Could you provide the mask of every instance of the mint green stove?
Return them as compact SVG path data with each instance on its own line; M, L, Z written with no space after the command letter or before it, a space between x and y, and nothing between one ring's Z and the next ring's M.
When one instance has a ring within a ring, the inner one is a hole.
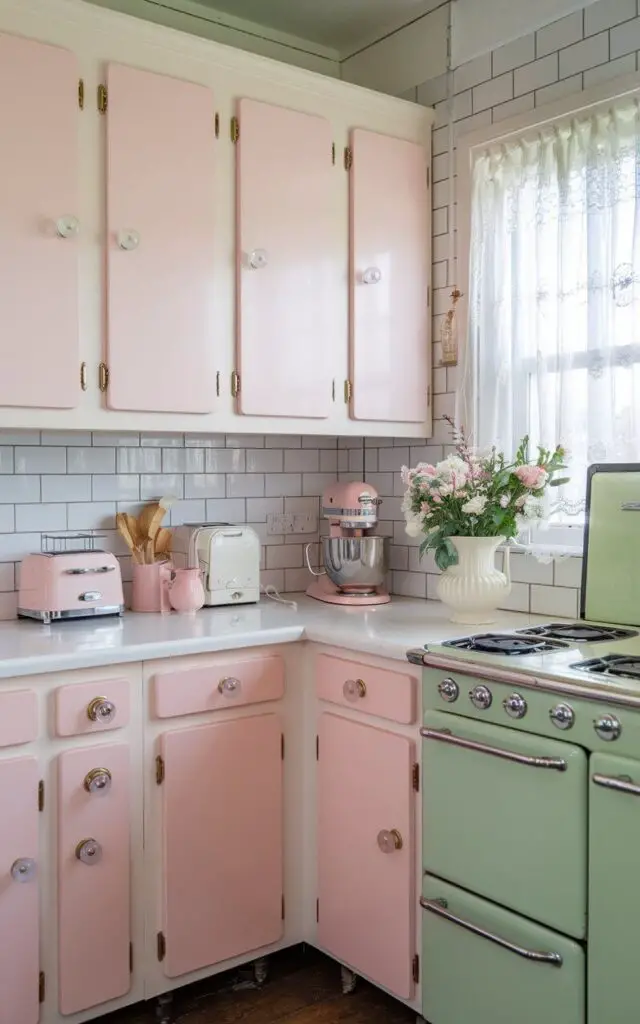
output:
M429 1024L630 1024L640 1018L640 682L640 635L632 626L640 623L640 600L623 610L618 600L614 626L593 622L555 623L509 634L484 633L409 652L409 660L424 665L423 696L423 1014ZM606 563L600 525L603 516L609 542L632 522L638 534L633 551L628 531L618 574L621 590L634 602L639 571L627 586L628 565L640 556L640 506L640 466L630 473L615 467L593 467L590 479L589 545L597 560L586 553L583 608L598 607L600 619L612 621L601 604L601 593L615 590L608 579L617 562Z

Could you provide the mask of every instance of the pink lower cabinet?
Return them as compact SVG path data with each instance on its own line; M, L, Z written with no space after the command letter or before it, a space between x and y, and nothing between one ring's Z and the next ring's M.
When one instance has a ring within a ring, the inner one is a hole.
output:
M283 850L282 730L278 715L265 714L166 732L159 741L164 770L162 786L163 834L163 892L161 949L166 949L162 967L167 977L176 977L278 941L282 934Z
M35 757L21 757L0 760L0 1024L36 1024L39 1018L39 904L38 881L38 766Z
M414 879L415 850L414 829L414 795L411 778L415 747L409 738L325 712L320 719L318 737L318 942L335 958L406 1000L413 995L413 959L415 952Z
M355 419L425 423L429 414L430 344L428 283L430 279L430 206L427 175L429 152L427 146L357 128L351 134L353 161L350 173L351 295L351 370L353 393L350 410Z
M72 1014L127 994L130 987L130 948L131 932L129 791L130 785L129 750L125 744L109 744L73 749L61 754L58 760L58 916L59 938L59 1008L62 1014Z

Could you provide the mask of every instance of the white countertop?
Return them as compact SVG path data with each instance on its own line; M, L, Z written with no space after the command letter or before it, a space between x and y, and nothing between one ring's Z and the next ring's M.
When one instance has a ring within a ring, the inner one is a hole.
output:
M388 605L357 608L324 604L302 595L295 595L297 610L265 598L257 605L202 610L192 615L126 613L122 619L85 620L44 625L26 620L0 623L0 678L5 678L175 656L307 640L366 653L404 660L407 649L474 632L474 627L455 625L449 621L446 609L439 602L397 597ZM491 630L509 630L546 619L519 613L499 612Z

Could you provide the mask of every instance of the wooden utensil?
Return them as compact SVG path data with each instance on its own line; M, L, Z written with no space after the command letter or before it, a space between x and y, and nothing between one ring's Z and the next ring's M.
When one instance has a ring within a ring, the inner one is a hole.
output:
M131 532L127 521L126 514L119 512L116 516L116 524L117 528L131 552L134 561L140 563L143 561L135 540Z
M155 539L155 559L167 557L171 553L172 545L172 534L170 530L164 527L160 527Z
M155 545L157 534L160 528L164 516L173 503L173 499L169 497L162 497L158 503L150 521L147 532L146 553L146 560L151 563L155 560Z

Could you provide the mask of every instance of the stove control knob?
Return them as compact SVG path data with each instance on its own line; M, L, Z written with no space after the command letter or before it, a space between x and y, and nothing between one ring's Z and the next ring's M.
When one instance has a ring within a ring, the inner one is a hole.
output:
M447 676L438 686L438 693L443 700L450 703L456 701L459 696L459 688L457 683L451 678Z
M599 738L606 741L612 741L618 739L622 730L620 723L616 717L607 713L594 720L594 728Z
M515 692L503 700L503 707L508 716L514 719L521 719L526 715L528 706L526 700L519 693Z
M492 700L492 695L490 690L485 685L476 685L469 693L470 699L475 708L481 710L486 710L491 706Z
M561 730L567 730L572 728L575 722L575 713L572 707L566 703L559 703L549 710L549 714L550 720L555 727Z

